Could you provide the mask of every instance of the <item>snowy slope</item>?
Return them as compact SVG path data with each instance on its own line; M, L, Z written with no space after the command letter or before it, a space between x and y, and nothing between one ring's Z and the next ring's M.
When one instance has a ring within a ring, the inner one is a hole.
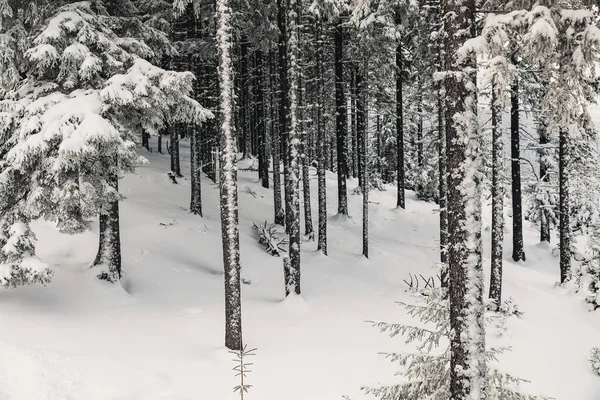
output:
M21 400L147 400L235 399L232 356L223 347L224 312L218 190L207 178L203 182L204 219L188 214L189 186L185 180L174 186L167 177L168 155L148 154L151 163L122 180L121 187L127 198L122 205L122 239L125 276L122 287L99 282L89 268L97 247L95 232L74 236L59 235L48 223L36 224L40 258L55 266L56 277L49 287L34 287L0 292L0 399ZM242 171L239 176L242 277L248 282L243 287L244 343L258 348L249 382L253 387L246 399L275 400L285 394L286 400L363 399L359 386L395 381L394 368L377 353L403 349L402 338L390 339L370 327L366 320L410 321L395 301L411 301L403 281L411 273L433 274L438 255L436 205L420 202L409 193L406 211L395 210L395 190L371 193L371 260L361 258L361 196L349 195L350 212L354 219L336 219L335 175L328 175L329 217L329 258L316 253L316 242L305 242L302 251L302 298L283 299L282 260L264 253L252 235L252 222L272 221L272 191L259 187L255 173ZM588 312L579 295L553 288L558 276L558 261L550 255L550 249L537 245L537 231L526 231L527 263L511 263L508 233L505 267L505 297L514 297L524 317L510 319L508 330L500 339L491 334L490 342L513 346L513 351L501 357L500 368L532 381L527 390L565 400L590 400L600 398L600 377L594 376L587 361L590 348L600 344L600 314ZM189 171L187 142L183 141L183 172ZM313 216L316 216L316 175L313 179ZM351 180L348 186L351 191L358 183ZM485 244L489 243L488 231L484 233Z

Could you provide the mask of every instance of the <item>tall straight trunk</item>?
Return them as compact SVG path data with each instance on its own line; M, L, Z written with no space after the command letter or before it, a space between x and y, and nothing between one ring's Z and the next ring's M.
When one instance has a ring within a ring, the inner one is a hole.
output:
M356 66L351 69L350 93L351 97L350 102L351 106L350 135L350 140L352 148L351 155L351 173L353 178L359 177L359 187L361 177L359 171L359 158L360 144L357 137L358 133L357 130L357 78L356 76L358 67Z
M182 124L178 123L177 124L169 126L170 141L169 145L170 151L170 159L171 171L174 175L178 177L182 177L180 166L180 154L179 149L180 131L182 127Z
M405 180L404 157L404 133L403 110L403 65L402 46L398 45L396 49L396 133L397 155L397 206L405 210Z
M446 0L446 15L452 15L452 23L447 24L445 37L446 61L446 133L448 180L448 224L449 244L448 249L450 324L453 334L450 340L450 390L449 397L453 400L487 399L484 313L481 229L481 193L479 169L480 157L480 139L478 135L477 104L477 86L475 81L476 57L472 53L458 58L458 53L467 40L475 36L475 0Z
M163 154L162 141L162 133L160 133L158 134L157 143L157 151L159 154Z
M337 151L338 200L338 213L344 215L348 216L347 191L347 187L346 183L347 177L347 104L345 96L344 79L343 53L344 31L342 17L339 17L335 27L335 45L334 58L335 80L336 112L336 129Z
M571 238L569 200L570 202L569 183L570 154L568 132L566 128L561 127L559 134L559 222L560 274L561 283L565 283L571 279Z
M301 291L300 282L300 249L301 245L300 234L300 209L299 192L300 170L300 152L301 140L299 132L298 104L299 80L299 45L298 41L299 9L297 0L285 0L286 6L283 11L287 14L288 31L286 37L287 67L286 74L288 94L285 99L286 121L286 126L288 130L287 151L289 163L289 170L286 182L286 191L290 200L287 206L289 218L286 222L289 232L289 241L290 271L293 277L295 295L299 295Z
M327 212L326 189L326 175L327 153L326 143L327 139L323 122L322 110L324 106L323 97L324 99L324 83L323 52L321 35L322 27L321 19L317 17L315 24L316 55L317 91L316 124L317 134L317 152L318 164L317 168L318 180L318 243L317 248L325 255L327 255Z
M309 145L308 140L308 135L305 129L304 114L304 91L302 70L300 70L298 77L299 81L298 100L298 117L299 133L301 141L302 155L301 153L302 171L303 197L304 209L305 235L314 241L314 232L312 220L311 194L310 187L309 161L308 156L308 149Z
M201 175L202 171L201 166L201 161L200 130L200 126L193 126L190 133L190 169L191 191L190 210L193 214L202 216Z
M290 161L288 149L290 140L289 123L289 87L288 64L288 52L287 39L288 35L287 16L287 5L288 0L277 0L278 12L277 24L279 29L278 44L278 62L279 84L279 131L282 142L284 175L285 225L286 233L290 233L289 229L291 221L290 208L292 200L290 197L290 188L287 183L290 181Z
M264 67L263 55L262 51L259 47L255 52L255 62L256 66L255 71L255 90L256 104L257 124L256 128L258 136L259 177L263 188L269 188L269 173L268 150L265 117L265 102Z
M145 148L149 151L150 151L149 141L149 137L150 137L149 133L144 129L143 131L142 129L142 147Z
M525 261L525 256L523 238L523 226L522 205L521 182L520 149L519 86L518 75L514 81L511 91L511 149L512 197L513 239L513 250L512 257L514 261ZM517 59L513 56L512 62L516 66Z
M275 88L274 81L276 78L275 69L274 54L272 50L269 58L270 76L269 82L270 88L270 116L272 152L273 158L273 183L274 205L274 223L283 226L285 223L285 216L282 203L281 182L281 166L280 153L281 149L280 140L280 127L275 105Z
M355 81L356 87L356 106L357 120L356 124L357 134L357 140L360 146L360 164L359 169L361 176L361 185L363 201L362 253L364 257L369 258L368 219L369 185L368 181L367 150L367 135L366 112L367 114L366 97L367 86L363 79L362 71L361 72L360 67L356 69Z
M438 179L439 203L440 213L439 211L440 255L441 269L440 278L442 287L448 287L448 258L447 254L448 248L448 220L447 197L447 170L446 165L447 161L446 146L446 131L444 121L443 90L443 86L441 83L438 89L437 102L438 136L438 169L439 175ZM442 54L440 51L440 59Z
M546 147L550 142L550 140L545 121L540 117L537 125L541 150L540 151L540 158L539 162L540 166L540 180L542 181L542 185L546 186L550 186L548 159L549 153ZM549 211L545 208L540 209L540 241L550 243L551 239L549 217Z
M241 151L243 155L243 159L249 157L251 150L251 139L249 129L249 112L250 108L249 95L249 83L248 65L249 61L248 56L248 39L246 36L242 36L240 46L241 53L240 58L240 110L239 115L240 121L239 125L242 131L241 146Z
M105 213L100 214L99 219L99 242L98 251L93 265L100 267L104 270L98 274L98 278L104 280L111 282L118 282L122 276L122 265L120 233L120 223L119 202L116 200L111 202L109 210ZM118 175L114 174L108 178L109 185L118 193Z
M497 310L500 307L502 298L502 279L503 257L504 227L504 179L503 175L504 167L504 155L503 138L501 126L501 112L498 102L498 96L496 83L492 83L491 107L492 117L492 211L491 254L491 267L489 297L494 303Z
M220 207L223 251L225 293L225 346L231 350L242 350L242 339L240 259L239 248L238 211L237 174L236 155L236 138L234 129L233 66L233 57L232 28L231 22L232 14L230 0L217 0L217 41L219 56L220 110L221 133L220 138L220 157L219 161L220 173Z

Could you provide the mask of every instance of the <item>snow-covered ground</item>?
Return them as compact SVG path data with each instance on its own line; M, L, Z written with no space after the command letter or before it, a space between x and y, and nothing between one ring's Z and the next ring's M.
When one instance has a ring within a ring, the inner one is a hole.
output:
M167 176L168 155L148 154L151 163L122 180L121 187L127 198L122 205L122 240L125 277L121 286L99 282L89 268L97 248L97 232L73 236L59 235L49 223L38 223L35 228L39 241L39 257L53 265L57 275L49 286L0 291L0 400L159 400L235 399L232 355L224 349L224 309L218 188L207 179L203 181L204 219L188 214L189 182L173 185ZM329 217L329 258L316 253L316 242L305 242L302 251L302 297L284 300L282 260L267 254L257 243L252 233L252 222L273 221L272 192L259 186L255 171L239 173L241 252L243 287L243 328L245 344L258 348L248 380L253 386L245 398L259 400L301 400L364 399L360 386L395 382L395 368L377 353L404 349L402 337L391 339L371 327L365 320L410 321L396 301L411 301L404 282L410 272L431 276L438 257L436 205L420 202L409 192L406 211L395 210L395 189L371 193L371 260L361 258L361 196L349 195L351 219L336 219L336 176L328 174ZM589 313L580 295L553 287L558 277L558 262L548 247L538 245L538 233L529 226L525 235L527 262L516 264L510 260L510 232L506 236L504 298L513 297L524 316L510 318L507 332L500 338L490 335L489 342L512 346L513 351L501 356L499 368L531 381L526 390L564 400L595 400L600 398L600 377L593 374L588 361L590 348L600 345L600 312ZM187 142L183 142L183 172L189 176ZM316 176L312 176L313 212L316 226ZM483 235L489 250L489 229ZM349 180L350 192L358 182Z

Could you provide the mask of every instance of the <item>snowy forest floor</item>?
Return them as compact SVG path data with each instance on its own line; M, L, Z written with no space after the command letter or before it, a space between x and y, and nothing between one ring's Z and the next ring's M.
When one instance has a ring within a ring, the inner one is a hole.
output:
M100 282L89 268L97 249L97 225L92 232L74 236L59 235L50 223L36 223L39 257L54 266L56 275L49 287L31 287L0 291L0 398L4 400L150 400L235 399L232 355L224 349L224 309L218 188L204 176L203 189L204 219L189 214L189 182L185 179L173 186L167 175L170 156L144 152L151 163L121 181L122 192L127 197L121 208L124 279L121 286ZM397 382L396 368L377 353L406 349L402 337L388 338L364 321L411 322L397 301L412 301L404 281L410 273L432 276L438 256L438 217L434 203L419 202L409 191L406 211L395 209L395 188L371 193L370 260L361 257L361 196L351 194L358 182L349 179L350 220L336 218L336 176L328 172L329 234L329 258L317 253L315 242L304 242L302 249L302 297L284 300L282 259L268 255L258 244L252 232L252 222L273 221L272 192L259 186L255 171L239 171L241 256L243 284L243 335L248 346L258 348L247 383L252 384L247 400L305 400L364 399L360 386ZM551 247L538 245L538 232L528 225L525 234L527 261L516 264L510 258L510 231L506 236L504 298L513 297L524 316L510 318L506 334L488 341L513 347L500 358L499 368L531 381L525 390L563 400L594 400L600 398L600 377L593 374L588 361L590 348L600 345L600 312L588 312L581 295L553 287L558 278L558 260L551 255ZM489 212L484 217L485 265L489 264ZM189 178L188 142L182 141L182 171ZM317 223L316 178L312 170L313 218Z

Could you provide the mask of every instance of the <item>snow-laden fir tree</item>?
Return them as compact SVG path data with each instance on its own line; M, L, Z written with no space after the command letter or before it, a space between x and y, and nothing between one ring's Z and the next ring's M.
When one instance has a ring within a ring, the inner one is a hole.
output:
M31 220L42 218L56 222L61 232L74 233L88 228L92 217L100 214L100 231L99 250L94 264L98 266L98 276L109 281L118 281L121 275L118 201L122 198L118 191L118 178L145 161L135 153L135 143L144 131L156 134L166 121L191 121L201 123L212 115L189 97L193 79L192 74L164 71L145 60L155 58L155 54L142 38L118 35L114 30L127 34L130 27L108 13L108 2L71 2L48 10L50 17L41 23L36 35L31 38L31 45L15 56L27 60L24 76L0 103L0 129L5 139L1 169L2 201L11 224L26 226ZM19 272L33 255L30 245L15 247L25 249L21 257L23 266L16 262L16 253L12 250L10 275L27 275ZM2 231L29 236L30 229L9 228ZM10 242L12 238L4 236L0 240Z
M418 324L410 325L381 322L375 322L374 326L391 337L403 335L407 344L415 345L416 351L405 353L385 353L386 358L401 367L397 375L402 377L399 383L376 387L363 387L364 391L382 400L444 400L462 398L452 394L452 339L454 335L451 325L451 305L445 288L429 289L415 295L417 300L415 304L400 303L410 316L418 320ZM473 392L467 400L541 400L545 398L526 394L518 386L526 381L492 368L487 369L480 378L487 392ZM485 351L481 356L488 362L496 362L504 349L492 348Z

